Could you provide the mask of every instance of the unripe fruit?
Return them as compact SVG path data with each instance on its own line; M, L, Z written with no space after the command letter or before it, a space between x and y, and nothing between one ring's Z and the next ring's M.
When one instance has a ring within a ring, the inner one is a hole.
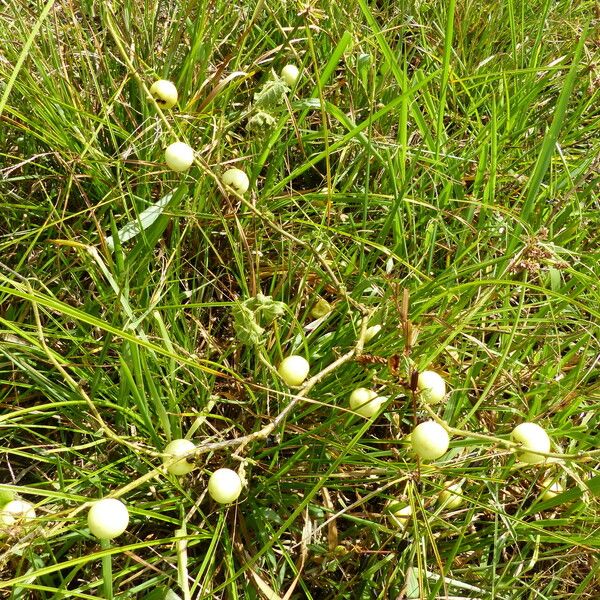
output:
M382 328L383 327L379 324L374 324L376 325L371 326L366 329L365 336L365 343L367 343L373 339L379 332Z
M540 499L544 501L549 500L553 498L564 491L562 484L557 480L551 477L544 480L542 484L542 490L540 493Z
M196 465L185 458L195 447L194 443L186 439L177 439L172 441L165 447L164 452L163 462L166 466L168 472L174 475L184 475L190 472L196 468ZM180 457L181 456L185 457L172 463L174 458Z
M542 427L534 423L525 422L515 427L511 435L514 442L521 443L524 451L519 451L517 455L520 461L532 464L543 462L545 457L535 452L544 452L546 453L550 451L550 440L547 434Z
M287 385L292 386L297 386L302 384L308 375L310 367L308 362L304 357L297 355L290 355L282 360L277 369L280 376Z
M441 425L434 421L430 420L421 423L415 427L411 435L411 442L414 452L422 459L434 460L441 457L448 449L449 445L449 436L447 432Z
M296 66L292 64L288 64L282 68L281 77L286 84L291 88L294 87L298 80L300 75L299 70Z
M245 172L236 168L232 168L223 173L221 180L224 185L230 187L240 194L244 194L248 189L250 184L249 179Z
M382 406L389 398L378 396L375 391L364 388L357 388L351 394L349 400L350 407L359 414L365 417L370 418L379 412Z
M438 404L443 400L446 394L446 384L444 379L436 372L427 370L419 373L417 386L420 398L424 402L428 404Z
M11 526L22 524L35 519L36 514L32 504L23 500L13 500L4 505L0 510L0 528L5 527L13 527Z
M312 308L310 313L313 318L318 319L323 317L330 313L332 309L331 305L328 301L321 297L320 296Z
M405 529L412 514L412 509L411 505L399 503L400 502L393 501L388 504L388 517L389 521L400 529Z
M451 510L459 507L463 503L462 492L462 484L456 483L445 486L445 489L441 491L438 497L439 503L445 508Z
M161 79L154 82L150 89L150 93L154 99L162 108L169 109L173 107L177 103L178 97L178 93L174 84L170 81Z
M240 495L242 488L241 479L235 471L225 468L221 468L214 472L209 479L208 487L208 491L211 497L217 502L223 504L227 504L236 500Z
M165 151L165 161L168 167L174 171L179 172L183 172L189 169L193 162L194 158L194 151L188 144L181 142L174 142L167 147Z
M91 533L98 538L102 540L109 540L118 536L124 532L127 527L129 520L128 508L119 500L114 498L104 498L93 503L88 513L87 522Z

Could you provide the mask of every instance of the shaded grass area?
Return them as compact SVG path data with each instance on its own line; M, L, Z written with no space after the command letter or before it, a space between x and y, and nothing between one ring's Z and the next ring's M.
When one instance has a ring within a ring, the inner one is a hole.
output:
M167 588L182 598L594 598L598 596L598 323L600 318L598 219L598 19L593 2L398 2L314 3L132 2L106 4L90 1L8 2L0 14L0 437L3 453L0 486L34 502L39 517L30 529L12 531L0 541L0 594L7 598L92 598L102 594L101 549L85 527L86 501L110 494L122 496L132 512L128 532L113 542L113 591L118 598L165 598ZM465 435L453 437L449 453L432 465L417 462L406 439L415 423L430 416L408 385L413 371L427 368L443 373L451 392L435 413ZM266 439L257 434L292 401L293 394L269 368L291 352L305 355L314 375L355 346L364 314L383 329L364 349L318 382ZM571 459L528 468L517 464L512 450L499 443L521 421L536 421L550 432L554 452L568 453ZM256 346L241 343L231 316L238 303L260 293L287 304ZM256 94L289 62L302 66L299 85L272 109L273 126L250 134L246 126L256 111ZM188 437L206 450L197 456L198 470L181 480L160 472L161 448L178 437ZM240 470L249 483L236 506L218 507L206 495L207 476L221 465ZM171 191L174 196L154 224L112 252L105 241ZM370 423L348 411L348 396L363 385L391 398L382 414ZM195 147L198 162L186 175L171 174L163 164L163 149L177 138ZM160 76L174 81L180 93L178 108L161 116L145 91ZM247 171L252 186L244 198L226 193L217 177L232 165ZM447 482L463 482L464 503L453 511L438 505L437 496ZM391 499L412 505L413 517L403 530L384 514ZM538 499L543 479L559 475L566 491L550 501ZM310 313L321 297L331 303L332 311L317 319Z

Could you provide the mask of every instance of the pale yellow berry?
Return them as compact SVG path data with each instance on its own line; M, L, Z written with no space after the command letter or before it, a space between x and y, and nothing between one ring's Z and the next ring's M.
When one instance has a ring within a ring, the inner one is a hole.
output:
M168 167L174 171L181 172L188 170L193 163L194 157L194 151L188 144L181 142L174 142L167 147L165 151L165 161Z
M285 383L290 386L296 386L300 385L304 382L308 375L310 367L308 362L304 357L297 355L290 355L282 360L277 369L280 376Z
M445 509L452 510L459 507L463 503L462 492L462 485L458 483L446 485L437 498L439 502Z
M282 68L281 77L284 81L290 88L295 86L299 78L300 74L299 70L296 66L292 64L288 64Z
M4 505L0 510L0 528L4 528L22 524L31 521L36 518L36 514L32 504L23 500L13 500Z
M154 82L150 89L150 93L157 103L161 108L170 109L177 103L178 97L177 89L171 81L161 79Z
M550 449L550 438L542 427L534 423L526 422L516 426L511 435L512 440L522 445L522 450L518 451L517 455L520 461L533 464L544 462L545 457L537 452L549 453Z
M395 501L393 501L388 504L388 518L390 522L401 530L405 529L413 513L411 505L402 503Z
M236 168L233 168L226 171L223 174L221 178L223 184L235 190L240 195L245 193L249 188L250 183L248 177L244 171Z
M434 421L430 420L421 423L415 427L411 435L411 442L413 450L421 459L434 460L441 457L448 449L449 445L449 436L447 432L441 425Z
M165 447L164 451L163 462L166 466L168 472L175 475L184 475L195 469L196 465L192 462L188 461L189 454L193 451L195 447L194 443L186 439L177 439L172 441ZM176 457L183 457L174 462L173 461Z
M351 409L364 417L369 418L377 414L388 399L387 397L379 396L375 391L364 388L357 388L350 394L349 402Z
M211 497L217 502L223 504L227 504L236 500L240 495L242 488L242 483L238 474L233 470L225 468L221 468L214 472L209 479L208 487L208 491Z
M93 535L102 540L109 540L122 534L125 530L129 522L129 514L127 508L120 500L113 498L104 498L93 503L89 511L87 520L90 531Z
M427 370L419 373L417 386L420 399L427 404L438 404L443 400L446 394L446 384L444 379L436 372Z

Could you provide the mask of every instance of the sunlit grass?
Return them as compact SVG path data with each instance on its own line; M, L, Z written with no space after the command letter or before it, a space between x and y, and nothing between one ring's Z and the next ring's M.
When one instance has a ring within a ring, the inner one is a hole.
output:
M597 17L593 2L321 2L61 2L31 3L9 0L0 14L0 434L3 452L0 492L33 502L38 516L31 527L13 528L0 540L0 597L41 599L114 597L159 600L214 598L596 598L600 593L598 569L598 325L600 318L598 184L599 121ZM86 529L88 503L107 495L121 498L131 511L128 531L103 547ZM407 438L417 421L440 418L452 433L449 451L432 465L415 460ZM543 425L553 443L544 465L519 465L509 433L524 420ZM221 466L237 470L246 483L238 502L222 508L207 496L208 476ZM169 441L184 437L197 444L196 470L182 478L164 472L162 451ZM415 370L442 373L450 390L443 403L426 407L412 391ZM309 359L308 387L289 389L275 373L278 363L292 353ZM349 410L349 395L362 386L388 398L381 415L367 420ZM173 173L164 165L164 148L179 139L196 149L196 163L184 174ZM158 77L175 82L180 100L172 110L159 110L147 92ZM264 93L266 85L290 62L301 68L297 87ZM219 181L232 166L247 172L251 188L241 197ZM461 484L461 503L452 509L437 500L449 484ZM412 516L402 528L388 515L393 500L411 507ZM539 498L548 477L558 477L566 490L551 499ZM112 587L102 580L108 556L112 557ZM367 325L382 329L367 342Z

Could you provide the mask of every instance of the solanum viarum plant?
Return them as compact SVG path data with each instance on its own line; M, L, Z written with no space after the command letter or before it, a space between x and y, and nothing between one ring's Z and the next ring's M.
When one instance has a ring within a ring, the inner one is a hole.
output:
M161 108L170 109L177 103L178 97L178 93L175 85L170 81L161 79L154 82L150 88L150 93L154 99Z
M532 464L544 462L546 457L538 452L546 453L550 452L550 438L543 428L536 423L524 422L514 428L511 435L513 441L521 444L522 448L517 453L518 459L523 462Z
M419 373L418 378L417 387L420 399L427 404L437 404L443 401L446 394L446 384L444 379L435 371L426 370Z
M183 142L177 141L168 146L165 151L165 162L169 168L176 172L183 172L188 170L194 162L194 152L190 145Z
M88 513L87 521L90 532L100 540L110 540L122 534L127 528L129 521L129 513L127 507L119 500L115 498L104 498L93 503Z
M387 401L389 397L379 396L374 390L370 390L366 388L356 388L351 394L349 400L350 408L359 414L367 418L369 418L379 413L382 407Z
M189 473L195 469L196 465L188 460L190 454L195 448L195 444L189 440L185 439L175 439L168 444L164 450L163 462L168 472L174 475L182 476ZM179 457L179 460L173 461Z
M289 386L297 386L302 384L307 378L310 368L308 361L303 357L299 355L290 355L282 360L277 369L278 372L283 381Z
M440 458L448 450L449 444L449 436L446 430L438 423L432 420L421 423L415 427L411 435L411 442L413 450L420 458L428 460L434 460Z
M217 503L224 504L228 504L234 502L240 495L242 488L242 483L238 474L233 470L226 468L220 468L213 473L209 478L208 489L209 494Z
M224 185L231 188L241 195L245 193L249 188L250 183L247 174L242 170L235 168L231 168L223 173L221 180Z

